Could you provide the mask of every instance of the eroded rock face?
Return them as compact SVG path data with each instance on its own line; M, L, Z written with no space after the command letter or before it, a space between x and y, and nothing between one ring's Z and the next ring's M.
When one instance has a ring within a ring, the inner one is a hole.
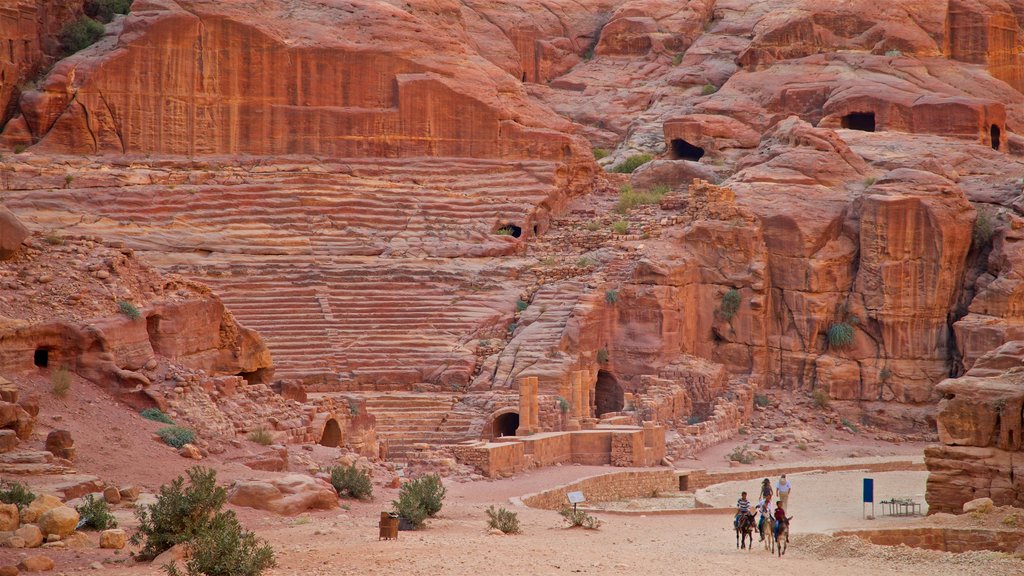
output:
M6 208L0 205L0 260L4 260L13 256L21 246L23 242L29 235L29 230Z

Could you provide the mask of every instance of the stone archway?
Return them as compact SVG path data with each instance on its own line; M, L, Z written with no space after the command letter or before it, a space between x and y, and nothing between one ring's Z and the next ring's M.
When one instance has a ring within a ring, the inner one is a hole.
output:
M604 414L623 411L624 403L624 392L614 375L609 372L601 369L598 373L597 380L595 387L595 413L599 418Z
M519 426L519 413L513 410L509 410L497 414L493 416L490 424L486 429L488 433L489 439L504 437L514 437Z
M328 447L338 447L341 445L342 435L341 429L336 419L330 417L325 423L319 443L320 445Z

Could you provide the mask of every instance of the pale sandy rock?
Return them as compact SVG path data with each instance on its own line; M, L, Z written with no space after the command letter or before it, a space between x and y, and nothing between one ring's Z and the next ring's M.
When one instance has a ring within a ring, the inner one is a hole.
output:
M34 548L39 546L43 543L44 535L39 527L34 524L25 524L16 530L14 534L24 540L26 548Z
M123 549L127 542L127 533L122 529L112 529L101 532L100 537L100 548L115 549Z
M75 510L66 506L61 506L48 511L41 516L38 521L38 525L41 531L48 536L55 535L59 537L63 537L71 535L75 530L79 521L79 513Z
M55 566L55 562L50 557L39 555L32 556L29 556L21 560L18 565L19 569L26 572L37 572L53 570Z
M337 492L329 483L313 477L300 475L289 475L278 479L263 481L239 481L232 487L229 497L229 502L236 505L261 509L284 515L294 515L312 509L333 509L339 507Z
M13 504L6 504L0 503L0 531L9 532L17 530L20 523L20 513L17 506Z

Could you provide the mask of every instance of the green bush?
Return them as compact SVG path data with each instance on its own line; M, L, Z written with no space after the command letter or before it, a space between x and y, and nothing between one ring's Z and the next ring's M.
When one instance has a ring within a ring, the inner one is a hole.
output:
M601 364L607 363L609 359L609 353L606 348L602 348L597 350L596 357L597 361Z
M141 312L134 304L126 300L119 300L117 303L119 312L132 320L138 320L141 316Z
M101 22L110 22L116 14L127 14L132 4L132 0L86 0L83 9L85 14Z
M601 521L585 512L569 507L564 507L559 513L571 527L575 527L579 526L588 529L595 530L600 527Z
M166 414L157 408L148 408L143 410L139 413L142 418L152 421L171 425L175 425L175 422Z
M741 295L738 290L731 288L723 294L720 309L721 316L727 321L732 319L738 311L741 303Z
M577 267L582 268L589 268L597 264L596 260L591 257L587 256L581 256L575 263Z
M755 394L753 401L756 406L761 407L767 407L771 405L770 398L766 395L759 394Z
M372 483L368 472L357 468L354 464L347 466L336 466L331 471L331 483L339 495L339 496L357 499L368 499L372 497Z
M589 231L594 232L601 228L601 222L598 220L594 220L589 222L585 225L585 229Z
M614 209L615 213L625 214L638 206L645 205L655 205L659 203L664 196L670 189L666 186L657 186L648 191L635 191L631 186L627 185L622 187L619 198Z
M672 66L677 66L682 63L684 57L684 53L676 53L673 57L671 63L672 61Z
M749 445L744 444L744 445L735 447L728 455L727 460L738 462L744 464L752 464L755 460L755 456L749 449Z
M897 49L893 49L885 52L885 56L890 57L899 57L903 56L903 52Z
M517 311L521 312L526 310L528 306L527 302L521 299L517 299L515 306Z
M190 541L205 529L227 500L227 490L216 485L216 471L203 467L192 467L187 472L190 486L186 489L184 477L179 476L168 485L161 486L155 504L138 506L135 513L139 521L138 531L131 538L132 545L143 545L136 555L143 560L150 560L177 544Z
M65 398L70 390L72 378L69 371L66 367L62 366L54 370L51 375L51 389L53 394L59 398Z
M605 291L605 299L606 303L610 304L614 304L618 302L619 296L619 291L615 289L609 289Z
M978 209L976 218L973 224L972 235L973 245L977 248L982 248L988 245L994 235L995 227L994 219L990 211L982 209Z
M265 428L261 426L251 432L248 436L249 440L253 442L265 446L269 446L274 442L271 434Z
M5 481L0 482L0 502L7 504L15 504L20 511L32 503L35 499L36 495L30 491L28 485L15 481Z
M495 509L493 505L487 508L486 512L488 516L488 527L492 529L497 529L506 534L519 534L521 531L520 524L516 513L508 510L503 507Z
M180 448L187 444L192 444L195 440L195 433L190 429L178 426L169 426L157 430L157 435L167 444L175 448Z
M855 334L853 326L848 322L845 321L833 323L829 328L827 334L828 343L831 348L838 349L842 349L849 348L853 343Z
M90 46L100 39L103 35L105 31L104 25L87 16L82 16L76 20L69 22L64 26L59 35L59 41L66 54L70 55Z
M859 428L849 420L845 418L841 418L841 424L849 430L850 432L857 433L859 432Z
M593 148L593 155L595 160L600 160L608 156L609 154L608 150L601 148Z
M92 494L87 494L83 499L83 504L75 507L80 516L79 527L88 530L105 530L117 527L117 521L110 512L108 503L102 498L98 499Z
M185 576L258 576L276 565L273 549L264 541L256 537L254 533L243 529L233 511L217 512L196 535L186 543L190 558L185 562ZM184 576L172 563L164 567L169 576Z
M700 415L693 414L687 418L687 425L696 425L704 421L704 420Z
M714 94L719 89L712 84L708 83L704 85L703 84L701 92L703 96Z
M624 235L628 233L629 229L629 223L625 220L621 219L613 222L612 227L613 232L618 235Z
M630 156L624 161L611 169L611 172L616 173L633 173L638 168L644 164L652 160L654 158L649 154L639 154Z
M571 408L571 404L564 398L560 396L556 396L556 403L560 412L564 414L569 412Z
M828 394L824 390L819 388L820 389L815 389L812 393L812 398L816 407L823 409L828 407L830 404L830 399Z
M435 516L441 509L446 492L439 475L433 474L416 479L403 485L400 490L398 500L392 502L395 512L410 522L415 529L420 529L427 518Z

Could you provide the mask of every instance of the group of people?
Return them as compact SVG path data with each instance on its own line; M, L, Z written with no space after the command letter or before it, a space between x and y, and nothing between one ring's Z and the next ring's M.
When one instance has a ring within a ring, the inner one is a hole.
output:
M755 507L751 507L746 491L742 492L737 504L737 511L734 521L734 527L738 528L740 519L745 515L753 516L760 515L756 526L763 542L764 538L763 522L772 521L773 534L777 535L782 524L789 521L786 515L789 497L792 491L792 485L783 473L773 489L770 481L767 477L762 481L759 499ZM777 495L778 501L773 504L773 499Z

